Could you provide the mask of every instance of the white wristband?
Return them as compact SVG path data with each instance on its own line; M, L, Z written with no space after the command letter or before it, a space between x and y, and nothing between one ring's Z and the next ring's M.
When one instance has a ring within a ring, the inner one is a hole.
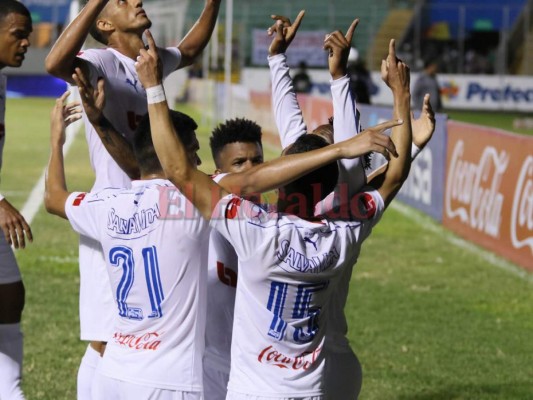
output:
M163 86L161 85L156 85L158 86L151 87L146 89L147 99L148 104L154 104L166 101L166 98Z
M411 157L413 161L421 151L421 147L420 149L413 141L411 151Z
M1 202L4 198L4 197L0 192L0 200Z

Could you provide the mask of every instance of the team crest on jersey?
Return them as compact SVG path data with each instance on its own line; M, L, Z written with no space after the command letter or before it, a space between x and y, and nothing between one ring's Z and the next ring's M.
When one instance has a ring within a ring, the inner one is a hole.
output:
M72 205L76 207L80 206L85 197L86 197L87 193L79 193L81 194L77 195L73 201Z

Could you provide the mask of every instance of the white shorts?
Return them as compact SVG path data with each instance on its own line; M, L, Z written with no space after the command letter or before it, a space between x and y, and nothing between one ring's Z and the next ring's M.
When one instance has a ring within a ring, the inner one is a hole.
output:
M229 373L223 372L209 364L208 360L204 357L203 370L203 379L204 395L204 399L209 400L222 400L226 399L227 391L227 387L229 379Z
M267 397L261 396L249 395L233 392L229 390L227 395L226 400L324 400L324 396L319 396L297 397ZM207 397L206 400L210 400Z
M9 284L21 281L22 280L19 268L13 251L11 247L6 240L2 230L0 230L0 284Z
M161 389L125 382L102 375L99 371L96 371L93 383L93 400L202 400L202 392L186 392Z
M362 382L362 369L359 360L350 348L349 352L338 352L326 351L326 364L324 384L325 384L325 400L356 400L361 390Z
M108 341L112 336L115 315L119 314L114 300L105 260L102 248L99 242L84 236L80 236L79 251L80 287L79 302L80 324L80 332L81 340L92 341Z

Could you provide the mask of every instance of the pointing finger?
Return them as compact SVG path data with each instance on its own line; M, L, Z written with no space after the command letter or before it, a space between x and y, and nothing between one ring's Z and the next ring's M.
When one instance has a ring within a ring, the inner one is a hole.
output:
M355 30L359 22L359 18L356 18L352 23L348 30L346 35L345 37L348 42L349 43L351 44Z

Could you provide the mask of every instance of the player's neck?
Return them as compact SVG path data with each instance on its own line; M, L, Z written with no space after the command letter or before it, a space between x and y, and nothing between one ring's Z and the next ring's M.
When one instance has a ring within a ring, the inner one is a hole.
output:
M281 213L294 215L302 219L310 221L315 221L318 219L314 215L315 208L314 205L311 207L307 207L299 202L298 201L294 202L289 202L279 198L277 205L277 211Z
M140 180L144 180L163 179L167 179L163 172L159 172L161 173L141 173Z
M115 35L110 37L108 47L112 48L122 54L130 58L135 60L139 54L140 50L141 49L146 47L142 39L142 37L134 33L122 33L119 35Z

